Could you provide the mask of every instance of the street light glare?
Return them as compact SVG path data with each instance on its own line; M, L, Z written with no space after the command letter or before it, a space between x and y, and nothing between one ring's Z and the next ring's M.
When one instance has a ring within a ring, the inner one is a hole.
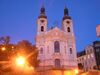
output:
M17 58L16 59L16 64L19 66L24 66L25 64L25 58L21 56Z
M5 51L7 49L4 47L2 47L2 51Z
M76 75L77 74L79 73L79 70L77 69L74 70Z

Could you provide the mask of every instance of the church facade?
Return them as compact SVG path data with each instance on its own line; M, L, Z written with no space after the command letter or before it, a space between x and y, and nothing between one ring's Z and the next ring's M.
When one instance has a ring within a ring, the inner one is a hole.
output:
M73 22L70 16L69 15L68 10L66 7L64 10L64 16L62 18L62 27L61 29L57 27L55 27L51 29L48 30L47 25L48 27L48 21L47 17L45 13L45 9L43 6L40 11L40 15L38 16L37 23L37 28L36 43L36 47L38 48L39 52L38 59L40 60L40 64L39 65L40 69L46 69L44 70L55 69L70 69L72 70L77 68L77 64L76 49L75 38L73 28Z

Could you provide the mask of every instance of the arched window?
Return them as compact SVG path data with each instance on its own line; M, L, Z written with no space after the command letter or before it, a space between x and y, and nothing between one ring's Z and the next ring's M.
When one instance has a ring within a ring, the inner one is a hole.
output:
M49 46L47 46L47 53L49 53Z
M55 41L54 44L54 51L56 52L60 52L60 45L58 41Z
M70 54L74 53L72 52L72 48L70 48Z
M65 52L66 54L66 46L64 46Z
M69 28L68 26L67 31L70 32L70 27Z
M41 31L44 31L44 26L41 26Z
M40 54L43 54L43 48L40 48Z
M60 59L55 59L55 66L56 68L60 68L61 64L60 63Z

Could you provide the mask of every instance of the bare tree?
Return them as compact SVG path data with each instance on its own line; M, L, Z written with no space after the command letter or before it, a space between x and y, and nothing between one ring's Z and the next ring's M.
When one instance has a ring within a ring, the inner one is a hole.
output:
M4 36L6 37L0 37L0 44L9 44L10 42L10 37L8 36Z

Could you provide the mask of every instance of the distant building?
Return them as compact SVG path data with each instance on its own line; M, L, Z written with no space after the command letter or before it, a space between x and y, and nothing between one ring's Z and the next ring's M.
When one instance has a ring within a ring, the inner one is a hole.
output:
M100 25L97 25L96 28L97 37L100 37Z
M96 64L96 68L100 70L100 41L97 41L93 42L94 53L95 55Z
M79 53L78 54L78 60L77 58L78 64L82 64L83 68L84 72L85 71L93 70L94 68L94 66L96 66L95 56L94 55L93 46L92 45L88 45L85 49L85 50Z
M38 58L40 61L40 65L39 63L40 70L58 69L74 70L77 69L77 64L76 49L75 38L73 28L73 23L71 18L68 13L68 9L66 7L64 10L64 15L62 19L62 29L61 29L57 27L53 27L52 29L48 30L47 25L48 27L48 21L47 17L45 13L45 8L43 7L42 6L40 14L37 20L37 28L36 43L36 47L38 48L39 52Z
M77 55L77 59L79 67L82 66L82 68L84 71L88 71L96 69L98 69L99 71L100 67L100 41L95 41L95 43L94 41L92 45L88 45L84 50L84 51L78 53Z

